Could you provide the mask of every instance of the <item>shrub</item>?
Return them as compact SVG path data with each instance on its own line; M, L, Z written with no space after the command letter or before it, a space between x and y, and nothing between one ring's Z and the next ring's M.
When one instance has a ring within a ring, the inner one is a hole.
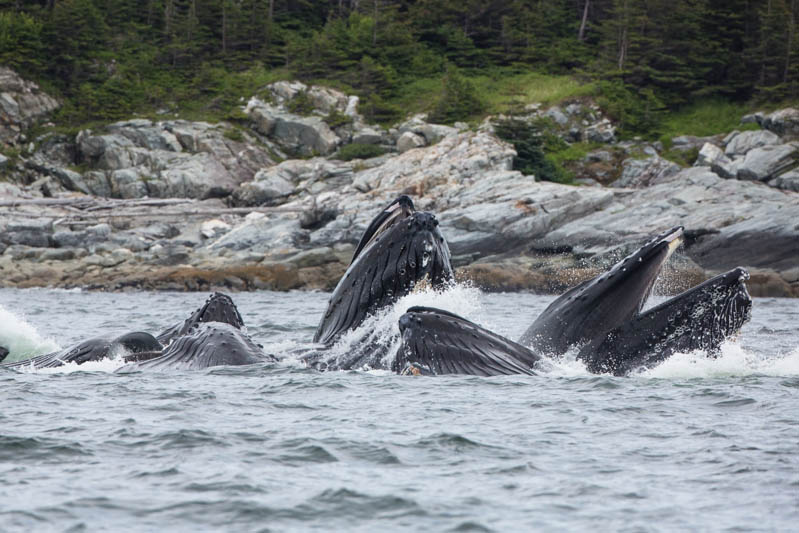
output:
M517 151L517 155L514 159L513 168L520 171L526 175L532 175L541 180L562 183L572 182L572 176L558 164L550 153L554 153L562 150L567 147L566 143L547 130L547 124L543 121L529 121L516 118L510 118L495 123L495 131L498 137L512 144Z
M349 116L339 112L334 109L323 119L326 124L332 129L336 129L336 128L350 124L353 122L353 118Z
M337 153L332 158L343 161L349 161L355 159L366 159L379 156L386 153L386 149L378 145L358 143L353 143L341 147Z
M450 65L447 69L443 82L443 92L429 116L429 121L441 123L450 123L461 120L465 120L483 111L486 105L478 95L477 91L472 83L460 74L459 70L455 67Z

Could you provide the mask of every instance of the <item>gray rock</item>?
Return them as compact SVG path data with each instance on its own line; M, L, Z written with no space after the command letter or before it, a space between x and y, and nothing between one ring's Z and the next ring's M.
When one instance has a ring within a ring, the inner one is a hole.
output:
M579 103L573 103L568 105L567 105L565 109L565 113L571 116L578 115L583 112L583 106Z
M755 112L755 113L744 115L741 119L741 124L754 123L761 124L765 116L764 112Z
M294 98L301 93L308 91L308 86L302 82L296 81L278 81L267 86L267 88L271 93L273 100L281 104L286 103Z
M564 126L570 122L568 118L558 106L555 106L544 112L544 116L549 118L558 125Z
M616 141L615 133L615 127L611 124L609 120L606 119L585 129L584 136L588 142L607 143L611 143Z
M4 155L0 153L0 169L5 169L9 163L10 159Z
M53 249L49 249L44 251L39 257L41 261L63 261L75 259L78 255L75 249L69 248L57 248Z
M770 186L785 190L799 192L799 169L794 169L779 176L768 182Z
M353 143L366 144L380 144L385 141L384 134L382 131L375 127L364 126L358 129L353 133L352 140Z
M314 267L329 263L338 261L338 256L331 247L320 247L318 248L314 248L300 252L286 259L285 261L295 265L299 268Z
M7 245L21 245L29 247L48 247L52 245L52 239L53 225L51 220L47 219L15 219L8 222L4 230L0 235L0 240Z
M695 149L699 150L704 144L709 142L714 143L715 139L714 137L700 137L688 135L685 135L672 138L672 149L680 151L687 151Z
M426 145L425 138L410 131L406 131L400 135L397 141L397 149L401 154L409 150L422 147Z
M272 172L259 177L259 173L254 181L243 184L234 192L234 199L238 205L247 205L251 206L262 205L290 195L295 189L293 183L280 174Z
M251 98L245 110L258 131L272 139L287 151L300 155L328 155L334 152L340 142L339 138L320 117L302 117L284 111L276 107L264 103L256 98Z
M755 148L772 145L780 144L781 141L779 136L769 131L763 130L747 131L738 134L731 138L726 145L725 152L727 156L743 155Z
M41 90L37 84L23 79L16 72L4 66L0 66L0 143L15 144L22 141L23 132L39 120L59 108L59 102Z
M307 91L307 95L315 109L324 114L334 112L344 113L347 109L349 102L349 97L345 94L332 88L320 86L312 86Z
M448 126L436 124L424 124L418 128L415 132L423 136L428 144L433 144L446 137L459 134L459 130L456 128Z
M795 166L799 155L799 145L790 143L788 144L767 146L753 149L747 153L744 159L737 168L737 179L765 181L775 177Z
M210 251L214 251L226 249L231 251L248 250L252 252L276 255L296 254L299 250L299 244L308 234L300 228L299 220L295 217L269 217L260 213L249 213L243 222L221 237L210 242L207 247Z
M788 108L776 111L764 117L760 123L763 128L782 136L794 137L799 136L799 109L791 108Z
M644 159L639 159L631 158L625 159L622 163L622 173L620 178L610 185L614 187L639 188L647 187L666 180L670 177L676 175L681 169L678 165L657 155Z
M712 167L715 165L728 165L732 163L732 160L725 155L724 151L715 145L710 143L705 143L699 153L694 166L701 166Z

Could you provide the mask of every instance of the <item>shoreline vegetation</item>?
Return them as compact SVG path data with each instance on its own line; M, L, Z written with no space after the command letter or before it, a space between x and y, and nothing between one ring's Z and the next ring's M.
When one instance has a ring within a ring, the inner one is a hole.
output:
M799 19L796 2L785 0L756 1L680 0L559 0L552 2L455 2L451 0L342 0L287 2L283 0L147 0L43 0L36 2L1 1L0 6L0 63L39 84L63 103L52 119L59 128L76 130L135 116L154 118L177 115L187 120L236 121L236 106L275 81L298 79L310 85L328 86L361 97L360 111L369 122L388 126L416 113L429 113L432 122L479 122L485 115L516 112L535 102L547 106L582 98L593 98L618 127L621 139L639 136L651 141L679 135L710 135L732 130L741 116L756 109L769 111L799 103Z

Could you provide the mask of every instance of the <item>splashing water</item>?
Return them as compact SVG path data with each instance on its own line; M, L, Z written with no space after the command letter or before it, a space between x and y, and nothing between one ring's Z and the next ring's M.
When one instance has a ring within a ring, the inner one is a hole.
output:
M764 357L746 350L736 341L728 341L722 344L720 354L716 357L709 357L706 352L699 350L687 353L676 353L656 367L635 373L639 376L653 378L711 378L756 375L777 376L799 376L799 347L790 353Z
M10 352L3 362L14 362L38 355L59 350L60 346L51 338L45 338L41 336L34 326L6 309L0 305L0 346L7 348Z
M412 306L432 306L453 312L515 341L519 335L549 303L550 298L526 294L485 294L469 284L457 283L440 290L421 288L402 298L393 306L370 317L358 328L345 334L329 351L330 360L346 360L364 341L382 346L380 366L389 368L400 343L398 323L400 317ZM635 378L673 379L729 377L754 375L785 376L799 376L799 347L795 338L778 347L761 350L762 341L775 334L757 332L758 322L771 323L777 315L790 322L794 312L790 302L768 301L768 305L780 306L758 320L765 301L755 302L755 320L744 328L739 340L725 342L718 357L709 357L702 351L675 354L658 366L634 373ZM281 294L272 300L263 293L243 293L235 296L240 309L246 315L261 302L283 301L284 310L261 309L253 316L247 316L247 321L251 324L285 317L286 324L275 324L275 329L268 332L251 328L252 337L264 346L265 352L278 355L283 368L304 368L304 363L297 359L295 349L309 346L307 331L297 327L297 317L303 316L305 329L313 324L321 311L325 295L311 293ZM0 306L0 345L10 348L9 362L56 350L60 347L53 339L42 337L34 326ZM543 357L538 370L540 374L552 377L580 377L592 375L576 357L576 349L561 357ZM35 371L45 373L69 373L77 370L111 372L123 364L118 358L97 362ZM157 322L164 325L195 305L196 296L184 295L186 302L174 301L176 309L163 311L168 318ZM84 339L96 335L96 330L86 331ZM119 309L119 322L125 322L124 310ZM144 294L125 296L132 298L149 297ZM100 299L107 296L97 294L88 297ZM166 301L172 302L177 295L170 295ZM99 308L97 317L104 313ZM371 370L367 364L362 370Z

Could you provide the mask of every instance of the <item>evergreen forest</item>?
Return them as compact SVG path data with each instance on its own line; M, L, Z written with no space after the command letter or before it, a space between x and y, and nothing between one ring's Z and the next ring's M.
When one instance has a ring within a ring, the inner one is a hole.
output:
M414 111L428 111L442 121L475 120L487 112L510 112L530 101L554 103L567 98L593 97L620 125L623 135L656 136L667 130L670 117L701 104L716 110L774 106L795 101L799 92L799 0L0 0L0 63L41 84L65 103L55 118L57 123L76 125L169 111L190 118L234 118L236 105L273 81L286 78L330 85L361 97L361 112L370 120L387 125Z

